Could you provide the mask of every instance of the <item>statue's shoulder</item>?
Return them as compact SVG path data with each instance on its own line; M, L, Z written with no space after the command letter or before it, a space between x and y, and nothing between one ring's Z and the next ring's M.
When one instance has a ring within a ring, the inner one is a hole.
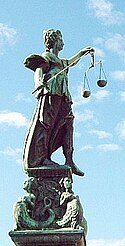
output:
M34 71L38 68L41 67L45 70L48 68L49 64L49 58L46 53L48 52L44 52L43 54L32 54L25 58L24 62L24 66Z
M42 53L42 57L47 61L51 63L60 63L61 59L53 53L52 53L48 51L49 52L46 52Z
M53 54L49 52L43 52L41 55L43 59L44 59L48 62L50 62L52 60Z

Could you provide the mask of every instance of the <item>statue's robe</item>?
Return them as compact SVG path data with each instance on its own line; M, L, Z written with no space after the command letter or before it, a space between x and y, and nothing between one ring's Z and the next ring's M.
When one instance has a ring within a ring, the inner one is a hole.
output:
M66 151L72 151L73 147L73 142L72 138L73 132L73 116L71 108L72 101L71 96L68 89L68 79L67 77L68 69L64 69L68 66L68 60L61 59L49 52L46 52L41 55L32 55L26 58L24 62L24 65L34 71L38 68L42 68L43 76L43 84L42 88L37 91L36 94L38 101L37 107L34 113L28 133L25 142L23 158L24 164L25 169L32 167L41 166L41 159L43 152L47 152L46 157L49 159L52 153L60 147L62 146L64 155ZM63 71L60 73L58 72Z

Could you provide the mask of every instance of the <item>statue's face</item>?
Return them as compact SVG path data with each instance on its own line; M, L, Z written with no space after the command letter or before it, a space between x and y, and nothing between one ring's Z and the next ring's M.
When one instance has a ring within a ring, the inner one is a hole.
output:
M29 182L26 180L24 183L24 188L23 186L24 190L26 190L27 191L29 187Z
M27 179L24 183L24 188L23 186L24 190L26 190L28 192L30 192L32 184L32 180L30 178L28 181Z
M64 43L62 37L62 35L60 33L57 38L57 40L55 44L57 49L60 51L63 49Z
M72 182L70 178L66 177L65 179L64 177L64 187L68 189L71 188L72 188Z

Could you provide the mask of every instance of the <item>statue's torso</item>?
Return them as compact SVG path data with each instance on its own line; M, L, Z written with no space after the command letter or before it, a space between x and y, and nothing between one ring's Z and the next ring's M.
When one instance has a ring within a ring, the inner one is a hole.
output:
M44 73L44 80L49 82L47 82L48 91L52 94L58 95L61 96L66 96L71 102L71 96L68 89L68 76L67 78L68 69L64 69L67 67L68 63L66 59L61 59L56 56L53 54L49 52L46 52L42 54L42 56L49 65L49 69Z

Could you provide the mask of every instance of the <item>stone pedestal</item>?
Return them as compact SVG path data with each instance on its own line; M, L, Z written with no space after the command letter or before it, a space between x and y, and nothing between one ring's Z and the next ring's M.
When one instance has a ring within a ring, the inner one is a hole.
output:
M72 176L72 170L68 165L54 167L52 166L45 166L34 168L29 168L25 171L28 175L28 179L24 182L24 186L25 194L16 204L14 208L14 215L16 227L15 230L10 232L9 234L12 240L16 246L85 246L86 244L84 236L87 231L87 223L83 215L83 210L78 196L73 193L72 186L73 181Z
M33 230L15 231L11 231L9 234L12 240L15 244L17 246L84 246L86 245L85 241L83 237L83 230L62 229L60 230L49 230L45 231L37 230Z
M25 171L26 175L27 173L29 177L44 178L48 180L48 179L52 180L57 179L58 183L60 180L60 179L66 177L66 176L71 177L72 177L72 174L71 167L70 167L66 165L61 165L56 167L54 166L44 166L31 168L27 168Z

